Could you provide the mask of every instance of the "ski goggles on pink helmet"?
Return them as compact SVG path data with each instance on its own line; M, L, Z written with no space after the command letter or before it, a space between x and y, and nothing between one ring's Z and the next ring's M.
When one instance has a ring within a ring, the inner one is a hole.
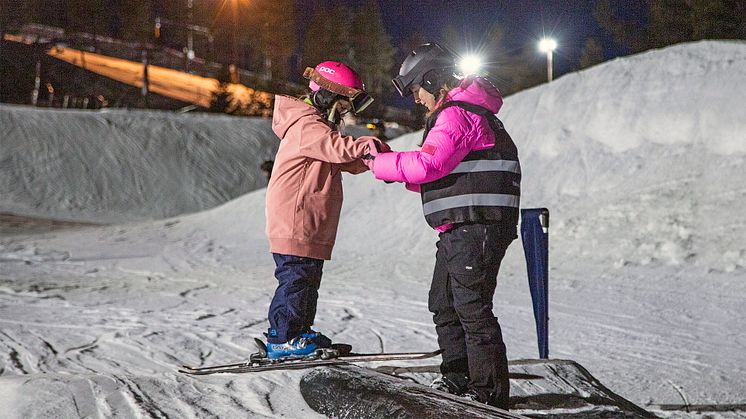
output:
M323 76L320 72L313 68L307 67L304 72L303 77L311 81L310 85L313 90L317 91L319 87L342 96L350 102L353 113L357 115L369 106L374 100L364 90L338 83Z

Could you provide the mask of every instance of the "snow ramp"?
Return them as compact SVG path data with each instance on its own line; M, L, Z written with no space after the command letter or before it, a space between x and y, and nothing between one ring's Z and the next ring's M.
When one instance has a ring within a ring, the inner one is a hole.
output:
M271 129L271 120L202 114L180 114L156 111L105 110L101 111L57 110L0 105L0 211L33 217L102 223L115 223L164 218L211 208L251 191L266 186L266 179L260 169L262 161L273 159L279 142Z
M511 395L509 412L431 389L427 386L440 373L437 365L427 366L401 367L379 366L373 370L355 367L339 367L317 368L307 373L300 381L300 391L309 406L318 412L330 417L385 418L504 418L527 417L578 418L651 418L656 416L614 393L603 385L584 368L575 362L567 360L521 360L510 362Z

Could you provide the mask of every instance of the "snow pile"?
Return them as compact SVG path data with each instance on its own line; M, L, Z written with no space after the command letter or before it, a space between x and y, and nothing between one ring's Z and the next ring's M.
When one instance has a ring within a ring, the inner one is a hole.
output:
M207 209L266 185L266 179L258 166L265 160L273 159L279 142L271 130L271 120L257 118L242 118L204 114L176 114L167 112L111 110L100 111L56 110L0 105L0 208L4 211L26 215L82 221L109 223L162 218Z
M554 215L553 233L575 257L605 259L616 253L615 266L640 265L656 262L676 265L689 262L719 270L731 271L746 268L746 223L741 220L740 209L746 196L746 112L746 42L702 42L671 47L617 60L562 77L554 82L508 98L500 115L519 146L524 170L524 189L523 206L549 206Z

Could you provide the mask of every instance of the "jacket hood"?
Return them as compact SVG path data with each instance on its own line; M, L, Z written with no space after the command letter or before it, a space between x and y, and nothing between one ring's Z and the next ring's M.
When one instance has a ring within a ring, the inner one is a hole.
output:
M285 136L290 127L303 117L314 115L320 115L318 111L313 107L309 105L302 100L287 96L281 95L276 95L275 98L272 124L272 128L275 134L282 140Z
M462 101L481 106L496 114L499 112L503 102L502 96L498 89L488 80L482 77L468 77L463 79L459 86L448 92L446 100Z

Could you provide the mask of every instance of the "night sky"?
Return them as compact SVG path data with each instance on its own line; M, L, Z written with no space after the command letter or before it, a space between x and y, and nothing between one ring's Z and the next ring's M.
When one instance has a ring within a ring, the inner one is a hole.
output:
M535 45L543 35L554 36L559 46L554 55L555 76L577 69L581 51L587 38L596 37L605 48L605 58L612 58L624 53L613 45L610 39L597 24L593 16L596 0L507 0L503 1L473 0L448 1L424 0L396 1L392 0L379 0L386 31L392 36L393 44L398 47L403 39L418 31L435 41L439 38L444 27L451 25L466 35L473 45L477 45L494 23L498 23L504 32L504 44L512 49L519 49L527 45ZM300 3L299 26L304 28L314 6L341 3L354 7L362 4L363 0L305 0ZM640 0L629 0L628 9L635 9Z

